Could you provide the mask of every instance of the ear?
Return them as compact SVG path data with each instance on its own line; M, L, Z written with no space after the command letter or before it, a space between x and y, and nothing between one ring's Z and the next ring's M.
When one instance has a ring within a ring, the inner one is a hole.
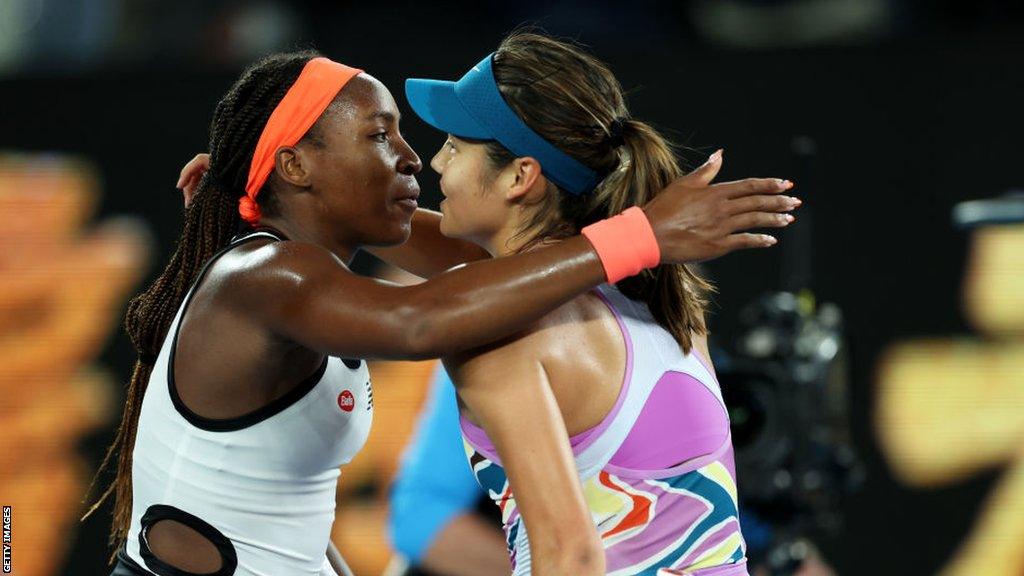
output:
M288 146L279 148L275 155L275 173L283 180L292 185L305 188L310 186L311 160L307 151L301 148Z
M513 160L512 164L508 167L511 171L510 178L510 184L506 192L506 199L512 202L520 202L533 203L542 197L547 188L547 180L542 173L540 162L532 157L521 157Z

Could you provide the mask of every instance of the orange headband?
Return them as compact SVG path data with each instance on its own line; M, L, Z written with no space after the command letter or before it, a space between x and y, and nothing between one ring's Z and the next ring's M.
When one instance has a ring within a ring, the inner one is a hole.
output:
M246 186L246 195L239 200L239 212L244 221L254 224L260 220L260 211L255 199L274 167L276 151L282 147L295 145L308 131L344 86L363 70L346 66L323 57L318 57L310 60L270 116L262 132L254 152Z

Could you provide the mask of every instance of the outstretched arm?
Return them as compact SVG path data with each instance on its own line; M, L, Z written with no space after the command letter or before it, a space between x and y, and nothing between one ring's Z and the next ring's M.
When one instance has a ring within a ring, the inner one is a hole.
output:
M551 310L606 280L604 267L588 240L579 235L554 245L511 257L478 261L415 286L399 287L353 275L336 257L323 248L300 242L279 242L260 248L249 261L250 274L233 274L231 305L240 306L239 312L258 317L269 330L315 350L339 356L374 358L423 358L447 355L483 345L522 330ZM772 236L742 232L751 228L787 226L793 217L783 213L797 207L798 200L780 195L792 185L777 179L754 179L710 185L721 164L720 159L673 183L643 208L659 248L662 264L708 260L738 249L774 245Z
M768 179L752 179L710 185L723 164L720 150L702 166L671 183L662 194L685 194L693 199L694 206L680 214L679 224L692 232L690 240L696 244L687 247L687 253L674 261L687 262L711 259L735 250L772 246L776 240L769 235L742 233L744 229L786 226L792 218L782 213L791 211L800 205L800 200L779 194L793 186L787 181ZM374 254L392 264L424 278L429 278L458 264L488 258L486 251L471 243L442 236L439 226L441 214L420 208L413 217L411 238L402 246L368 249ZM176 187L182 189L186 208L190 205L192 196L201 178L209 166L209 154L199 154L183 167ZM644 208L650 217L650 207L656 200Z

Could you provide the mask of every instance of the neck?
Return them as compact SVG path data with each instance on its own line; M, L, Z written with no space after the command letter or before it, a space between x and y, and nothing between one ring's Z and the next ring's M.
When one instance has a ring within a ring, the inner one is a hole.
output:
M507 218L506 225L479 244L494 257L501 257L519 253L525 245L536 240L536 231L530 230L523 234L519 234L526 226L528 221L532 219L534 212L525 210L516 210L517 217ZM550 239L541 239L539 246L558 241Z
M286 236L289 240L306 242L320 246L330 251L347 265L351 263L359 246L342 241L325 231L318 230L316 226L300 226L282 217L263 217L258 226L270 227L278 230Z

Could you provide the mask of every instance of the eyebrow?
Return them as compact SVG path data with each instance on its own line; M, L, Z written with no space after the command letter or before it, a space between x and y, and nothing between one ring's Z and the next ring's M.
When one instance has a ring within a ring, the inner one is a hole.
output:
M401 118L400 113L396 118L396 115L388 111L375 111L366 117L367 120L374 120L379 118L385 121L390 123L395 122Z

